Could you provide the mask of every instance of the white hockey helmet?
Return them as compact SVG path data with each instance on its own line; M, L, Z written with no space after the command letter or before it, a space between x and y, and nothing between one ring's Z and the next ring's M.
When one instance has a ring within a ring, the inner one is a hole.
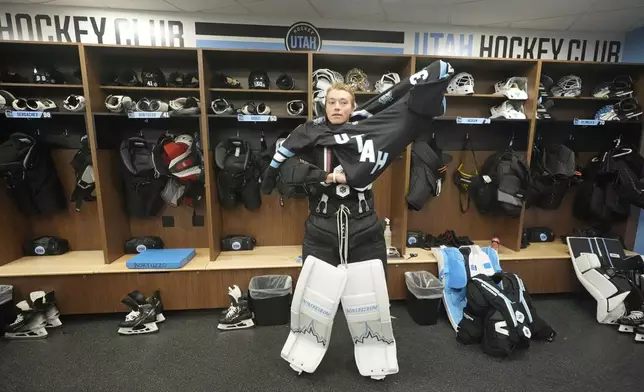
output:
M558 81L556 85L552 87L551 91L554 96L561 97L577 97L581 95L582 81L580 77L573 75L568 75L563 77Z
M497 106L490 109L491 114L490 119L502 118L509 119L526 120L526 117L523 105L519 102L508 100Z
M392 73L387 73L382 76L375 84L375 89L379 94L387 90L396 84L400 83L400 77L398 73Z
M474 94L474 79L472 75L466 72L462 72L454 76L447 87L447 93L457 95L467 95Z
M505 96L509 99L514 100L527 100L528 98L527 88L528 84L528 79L524 77L511 77L506 80L497 82L494 87L495 87L495 91L494 95Z

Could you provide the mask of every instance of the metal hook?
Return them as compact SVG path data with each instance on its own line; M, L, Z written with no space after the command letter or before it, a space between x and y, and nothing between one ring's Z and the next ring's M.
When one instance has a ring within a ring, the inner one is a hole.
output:
M67 137L69 136L68 130L66 127L63 133L64 136Z
M143 132L143 131L141 128L139 131L139 137L143 138L144 137Z
M620 133L617 139L614 140L615 144L615 148L619 147L621 143L622 135L621 133Z
M239 129L236 129L236 136L239 140L240 136Z
M467 132L465 136L465 140L469 140L469 132Z
M40 136L40 130L38 127L36 131L37 136Z
M513 130L512 135L509 143L509 147L512 147L513 145L513 143L515 139L515 134Z

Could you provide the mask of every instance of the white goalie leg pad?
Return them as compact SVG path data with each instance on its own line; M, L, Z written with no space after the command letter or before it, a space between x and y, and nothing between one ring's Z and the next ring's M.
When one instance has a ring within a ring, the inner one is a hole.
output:
M384 271L382 261L376 259L354 263L350 263L346 267L341 265L339 269L348 268L348 277L346 287L342 299L342 305L354 344L354 353L357 366L361 375L377 379L381 379L388 375L398 373L398 366L395 340L393 334L389 305L389 300Z
M312 256L308 256L305 261L299 277L293 297L291 308L291 331L281 352L281 357L288 361L293 369L299 373L303 372L312 373L316 370L325 354L330 340L333 322L347 279L347 270L336 268L325 262Z

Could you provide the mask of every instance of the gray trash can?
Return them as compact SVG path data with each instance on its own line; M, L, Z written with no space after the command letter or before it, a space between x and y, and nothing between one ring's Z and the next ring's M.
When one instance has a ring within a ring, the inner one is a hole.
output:
M415 271L411 272L404 272L407 291L407 306L409 314L416 323L420 325L435 325L437 322L441 299L443 294L443 285L441 281L432 274L427 271Z
M13 298L13 286L7 285L0 285L0 331L4 329L5 326L10 324L14 321L16 317Z
M290 308L292 293L292 280L291 276L285 275L265 275L252 277L249 284L249 297L251 306L253 310L255 322L258 326L278 325L287 324L290 318Z

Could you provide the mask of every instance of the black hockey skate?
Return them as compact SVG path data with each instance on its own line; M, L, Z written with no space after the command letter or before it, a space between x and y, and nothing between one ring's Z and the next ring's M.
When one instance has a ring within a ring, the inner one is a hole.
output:
M635 342L644 343L644 324L635 328L635 339L634 337Z
M39 299L43 302L44 310L47 321L46 328L57 328L62 326L62 323L59 318L60 314L59 309L57 308L55 295L54 291L49 292L45 293L44 291L35 291L30 294L30 298L33 304Z
M17 317L15 321L6 327L4 336L6 339L17 340L43 339L48 337L48 333L45 327L47 324L47 320L45 314L43 299L37 299L33 307L30 307L27 301L21 301L16 305Z
M619 332L634 333L636 328L641 325L644 325L644 311L631 311L629 314L618 319L619 328Z
M129 295L121 302L133 310L126 316L125 321L119 324L118 333L124 335L132 335L152 333L158 332L158 327L156 324L156 312L155 307L150 303L140 304L131 296Z
M254 326L253 317L247 298L241 291L238 286L229 286L229 297L231 301L230 307L225 312L220 319L218 329L223 330L231 330L249 328Z
M146 298L140 291L136 290L127 295L135 300L139 305L143 305L147 304L151 305L155 309L156 317L156 322L160 323L166 320L163 314L164 310L159 290L155 291L151 297Z

